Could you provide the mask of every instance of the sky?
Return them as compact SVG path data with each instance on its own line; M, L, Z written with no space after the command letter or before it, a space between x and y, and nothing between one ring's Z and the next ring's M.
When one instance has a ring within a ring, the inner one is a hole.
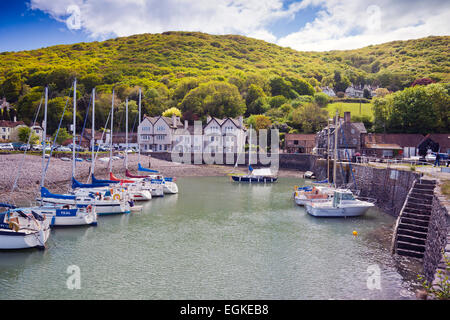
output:
M198 31L213 34L238 34L264 40L281 46L303 51L347 50L390 41L414 39L428 36L450 35L450 0L266 0L55 0L36 0L18 1L0 0L0 52L30 50L54 45L106 40L111 38L143 33L158 33L166 31Z

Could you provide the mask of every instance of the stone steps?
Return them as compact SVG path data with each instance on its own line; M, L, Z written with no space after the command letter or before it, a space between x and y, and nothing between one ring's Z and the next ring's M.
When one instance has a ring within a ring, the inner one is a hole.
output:
M413 231L427 233L428 231L428 227L418 226L414 224L404 223L400 223L398 227L399 228L401 228L411 230Z
M399 248L397 248L396 253L399 255L412 257L422 259L424 255L424 253L408 250L403 249Z
M415 182L406 200L398 219L397 229L395 233L394 246L394 252L400 255L422 259L425 251L429 223L431 216L433 198L434 194L434 190L436 183L432 180L420 180Z
M399 226L398 230L397 231L398 235L404 235L411 236L416 238L425 239L427 238L427 232L423 232L409 229Z

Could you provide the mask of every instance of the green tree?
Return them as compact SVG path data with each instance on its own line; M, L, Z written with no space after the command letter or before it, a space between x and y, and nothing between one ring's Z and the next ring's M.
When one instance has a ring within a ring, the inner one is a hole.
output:
M290 77L286 79L291 83L291 88L299 95L308 95L313 96L315 92L315 91L312 85L305 80L298 78ZM292 94L290 98L293 98Z
M1 87L2 88L2 92L6 99L10 102L14 102L18 101L21 92L23 79L20 74L16 72L10 72L6 77Z
M18 137L20 142L27 143L29 140L31 145L32 144L37 144L39 141L39 136L32 131L29 127L25 126L18 128ZM31 136L30 140L29 139L30 135L31 132Z
M380 132L386 131L392 133L420 133L424 134L436 132L447 132L450 124L449 120L448 107L450 104L450 99L447 89L441 84L432 84L427 86L421 86L409 87L405 89L386 96L382 98L375 99L374 104L375 131Z
M292 94L291 92L292 88L292 84L288 81L281 77L275 77L270 80L270 82L271 92L272 96L283 96L286 98L291 98Z
M162 114L165 117L172 117L172 115L174 115L178 117L180 117L182 116L181 111L177 108L175 106L164 111Z
M70 135L66 128L62 127L64 128L60 128L58 135L58 136L56 139L56 143L60 145L65 141L72 138L72 135ZM57 132L56 130L52 136L52 141L54 141Z
M270 129L272 125L272 122L269 117L268 117L264 115L251 115L247 120L247 125L252 125L253 129L254 129L257 131L259 131L261 129Z
M199 86L188 93L180 104L181 110L184 112L190 111L195 114L204 119L208 115L221 118L226 117L235 117L244 114L246 109L245 104L236 86L225 82L217 81L212 81L200 84Z
M314 94L314 102L318 104L321 107L326 107L328 104L330 100L329 96L326 94L322 92L319 92Z
M302 105L293 111L291 115L291 126L297 129L301 132L306 133L314 133L318 131L322 128L327 124L328 115L328 111L319 107L316 103L307 103L309 104Z

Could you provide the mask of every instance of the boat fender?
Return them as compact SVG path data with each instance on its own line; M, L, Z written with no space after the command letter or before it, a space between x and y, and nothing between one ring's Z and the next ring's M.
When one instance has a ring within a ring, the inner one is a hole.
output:
M86 207L88 213L90 213L92 210L92 205L88 205L87 208Z
M114 200L121 200L120 194L114 194L113 197Z
M20 228L19 224L18 223L14 221L10 221L9 224L9 228L15 231L16 232L18 232Z

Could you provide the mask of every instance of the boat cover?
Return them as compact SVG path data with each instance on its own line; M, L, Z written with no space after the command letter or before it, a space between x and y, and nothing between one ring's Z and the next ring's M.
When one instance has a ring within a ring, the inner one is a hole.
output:
M74 195L70 195L54 194L50 192L47 188L43 187L41 187L41 197L44 198L62 199L71 200L75 200L76 198L76 196Z
M158 171L149 169L147 168L142 167L140 163L138 165L138 171L148 172L157 173L158 173Z
M111 184L115 184L120 183L120 181L106 180L104 180L96 179L94 175L92 175L92 183L95 184L102 184L106 183Z
M107 187L110 185L107 183L89 184L84 184L79 182L74 178L72 176L72 187L73 189L80 188L94 188L103 187Z

